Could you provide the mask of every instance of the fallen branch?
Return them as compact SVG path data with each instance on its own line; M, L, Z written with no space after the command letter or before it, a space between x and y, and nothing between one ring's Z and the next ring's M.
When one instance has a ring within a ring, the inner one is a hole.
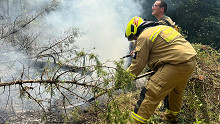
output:
M116 88L114 87L110 87L112 88L109 88L92 97L83 102L73 105L76 106L80 106L86 103L87 102L91 102L98 98L99 97L105 94L109 91L112 90L116 90ZM150 71L148 72L143 74L136 77L135 80L139 79L148 75L150 75L154 73L154 71ZM74 107L72 106L68 106L68 108L70 107Z
M1 82L0 85L0 87L5 86L15 85L20 84L26 84L31 83L29 84L36 83L52 83L54 84L59 83L74 84L86 87L93 87L97 88L97 86L83 83L80 83L75 80L69 81L55 80L17 80L15 81L5 82Z

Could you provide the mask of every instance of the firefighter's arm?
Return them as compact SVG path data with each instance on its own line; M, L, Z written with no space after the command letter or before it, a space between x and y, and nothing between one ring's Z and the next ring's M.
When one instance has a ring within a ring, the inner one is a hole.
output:
M149 44L148 40L145 39L147 38L140 38L142 37L138 38L136 47L133 54L134 54L134 57L133 57L131 65L128 67L127 71L135 75L136 76L137 76L141 73L145 66L146 66L149 54L149 46L148 42Z

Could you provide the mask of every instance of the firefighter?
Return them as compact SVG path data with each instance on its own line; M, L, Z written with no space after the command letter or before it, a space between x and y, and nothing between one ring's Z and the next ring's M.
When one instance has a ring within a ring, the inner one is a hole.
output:
M142 90L140 94L140 98L135 107L132 113L132 117L134 118L136 123L146 123L153 113L160 102L163 98L169 94L169 109L165 111L164 116L164 120L172 122L178 122L178 114L180 111L182 104L182 96L190 75L193 71L195 67L196 61L196 52L189 42L178 32L170 26L160 25L150 25L141 30L138 28L142 28L142 24L147 23L142 18L138 17L133 17L127 25L125 36L131 41L135 40L135 45L134 56L131 64L128 68L127 71L137 76L140 74L146 65L152 70L156 73L152 76L151 76L145 87Z
M167 3L162 0L156 0L152 7L152 15L156 17L160 25L166 25L170 26L175 27L175 22L173 22L173 20L169 17L165 15L167 10Z
M167 11L167 3L165 1L161 0L156 0L154 4L152 6L152 15L156 17L157 19L159 24L162 25L172 26L173 27L177 30L179 29L174 27L176 27L175 24L170 17L166 16L165 14ZM169 109L169 95L167 95L164 99L163 101L164 105L159 109L162 111L168 109Z

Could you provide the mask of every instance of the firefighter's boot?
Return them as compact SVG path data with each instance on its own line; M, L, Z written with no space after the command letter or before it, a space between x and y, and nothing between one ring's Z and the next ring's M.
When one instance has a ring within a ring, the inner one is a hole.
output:
M167 121L173 123L177 123L178 121L178 113L180 112L175 112L168 110L167 109L164 113L164 121Z

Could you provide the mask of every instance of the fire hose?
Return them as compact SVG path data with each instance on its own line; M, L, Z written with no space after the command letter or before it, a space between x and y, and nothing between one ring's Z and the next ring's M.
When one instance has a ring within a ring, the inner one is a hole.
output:
M128 57L132 57L132 54L127 54L129 55L124 56L121 58L119 59L122 59Z

